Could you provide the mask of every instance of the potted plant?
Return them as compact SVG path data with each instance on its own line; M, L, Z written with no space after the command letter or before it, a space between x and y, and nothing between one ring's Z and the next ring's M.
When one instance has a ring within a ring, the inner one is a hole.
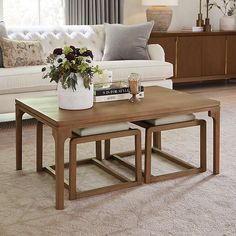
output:
M220 0L221 2L221 4L214 2L209 4L209 9L215 8L219 9L222 13L223 15L220 19L220 30L226 31L230 31L235 30L235 19L233 15L235 14L236 10L236 0Z
M102 70L98 66L94 66L92 62L93 58L93 52L85 48L77 48L73 46L69 46L65 45L64 48L58 48L54 49L53 53L47 58L48 66L42 68L43 75L43 79L49 78L51 82L55 81L58 85L58 89L59 107L63 109L74 110L79 110L91 108L93 105L93 99L94 95L92 79L95 74L102 74Z

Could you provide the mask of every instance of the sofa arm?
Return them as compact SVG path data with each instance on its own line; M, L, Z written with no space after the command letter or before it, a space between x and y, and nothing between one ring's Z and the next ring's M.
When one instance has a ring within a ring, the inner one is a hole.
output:
M154 60L165 61L165 53L163 48L158 44L150 44L147 46L149 55L151 60Z

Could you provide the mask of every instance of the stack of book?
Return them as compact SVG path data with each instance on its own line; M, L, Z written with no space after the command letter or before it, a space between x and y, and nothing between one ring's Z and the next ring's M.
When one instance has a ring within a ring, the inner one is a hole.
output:
M112 101L123 100L127 100L131 98L133 96L130 94L129 87L127 86L117 87L113 84L112 86L105 88L96 88L95 86L94 97L95 102L103 102ZM140 93L136 96L139 98L144 98L144 87L142 86L140 86Z
M193 26L191 27L183 27L182 30L184 32L203 32L204 30L204 28L203 27Z

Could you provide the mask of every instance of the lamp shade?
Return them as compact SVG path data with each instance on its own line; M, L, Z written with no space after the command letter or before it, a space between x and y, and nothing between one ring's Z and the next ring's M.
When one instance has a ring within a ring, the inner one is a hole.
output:
M178 0L142 0L142 4L145 6L177 6L178 4Z

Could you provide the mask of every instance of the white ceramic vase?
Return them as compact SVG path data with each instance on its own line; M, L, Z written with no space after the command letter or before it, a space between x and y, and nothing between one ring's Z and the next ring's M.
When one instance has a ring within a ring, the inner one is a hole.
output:
M76 89L74 92L71 88L67 89L62 88L61 84L59 82L58 87L58 93L59 107L63 109L70 110L82 110L91 108L93 106L94 98L94 88L92 82L90 85L90 89L84 87L83 80L81 76L77 75L78 80L77 82Z
M220 30L223 31L231 31L235 30L235 20L234 16L224 16L220 18Z

